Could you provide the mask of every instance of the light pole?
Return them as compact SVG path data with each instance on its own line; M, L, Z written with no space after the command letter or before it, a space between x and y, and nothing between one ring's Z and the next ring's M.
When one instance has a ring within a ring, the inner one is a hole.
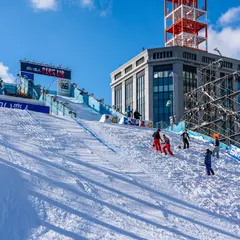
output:
M214 51L218 52L218 53L221 57L222 55L219 49L217 48L215 48Z

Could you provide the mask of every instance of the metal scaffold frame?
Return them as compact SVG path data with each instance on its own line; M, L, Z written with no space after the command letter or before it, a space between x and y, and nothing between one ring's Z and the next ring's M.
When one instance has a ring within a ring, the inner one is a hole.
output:
M222 76L220 76L220 70L222 66L223 60L221 59L198 71L198 87L192 91L187 93L184 95L185 103L185 108L184 117L187 128L210 136L218 132L221 141L228 145L233 144L240 146L240 121L239 117L240 111L240 90L237 91L240 80L240 72L238 71Z

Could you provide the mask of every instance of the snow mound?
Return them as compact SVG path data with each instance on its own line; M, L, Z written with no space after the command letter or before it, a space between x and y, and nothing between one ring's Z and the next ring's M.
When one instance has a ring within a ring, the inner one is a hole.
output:
M85 106L65 98L71 104L77 105L78 110L81 114L78 120L81 124L67 118L10 109L0 109L0 155L0 239L6 240L25 239L120 239L149 239L153 240L166 239L220 239L240 239L240 233L240 194L239 190L240 178L240 165L221 152L221 159L213 159L213 167L216 172L216 176L207 177L202 166L204 150L209 147L208 143L193 138L190 143L191 149L187 150L179 149L179 135L167 133L173 143L174 157L164 156L152 150L152 130L139 127L123 126L116 124L99 123L100 115ZM104 142L118 153L111 151L103 143ZM80 124L90 129L87 132Z

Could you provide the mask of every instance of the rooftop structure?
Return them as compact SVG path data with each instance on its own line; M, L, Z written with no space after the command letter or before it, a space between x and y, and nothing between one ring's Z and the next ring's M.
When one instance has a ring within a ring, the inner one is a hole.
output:
M207 13L207 0L202 3L203 7L200 7L200 0L164 0L165 29L165 46L179 46L192 48L201 50L206 51L208 50L207 40L208 36Z

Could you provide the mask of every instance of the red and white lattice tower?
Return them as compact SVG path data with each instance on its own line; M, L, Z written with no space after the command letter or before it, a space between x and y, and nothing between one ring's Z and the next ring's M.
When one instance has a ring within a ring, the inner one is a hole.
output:
M207 0L164 0L165 29L165 46L180 46L192 48L207 51L208 49L207 39L208 37L207 12ZM199 4L203 5L200 9Z

